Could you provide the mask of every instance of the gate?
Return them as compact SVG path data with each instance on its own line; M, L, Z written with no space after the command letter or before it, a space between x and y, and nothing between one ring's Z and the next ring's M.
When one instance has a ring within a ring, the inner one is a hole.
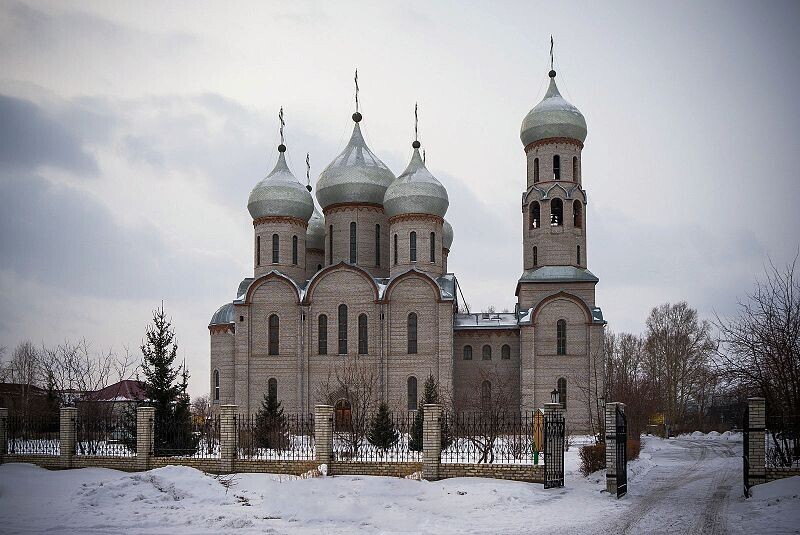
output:
M749 498L749 490L750 486L749 479L749 406L746 406L743 415L742 427L743 435L743 452L742 456L743 460L743 476L744 496Z
M564 486L564 451L565 423L563 415L547 415L544 419L544 445L543 449L544 457L544 488L556 488Z
M617 498L624 496L627 492L627 425L625 413L618 407L616 409L616 470L617 492Z

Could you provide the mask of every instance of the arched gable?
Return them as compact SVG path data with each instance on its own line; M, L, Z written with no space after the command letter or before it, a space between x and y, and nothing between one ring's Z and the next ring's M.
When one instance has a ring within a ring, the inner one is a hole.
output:
M393 292L402 281L412 278L424 281L429 286L433 292L431 296L436 302L441 301L441 290L438 284L430 277L432 276L413 268L402 273L391 279L384 293L384 302L391 301Z
M549 188L546 192L545 198L552 198L554 190L560 189L563 193L565 198L571 198L570 192L568 192L561 184L557 183Z
M268 273L255 279L249 286L244 298L244 303L248 304L252 303L253 295L257 288L269 281L279 281L290 288L294 296L296 305L300 303L300 294L299 289L293 280L289 277L277 271L271 271Z
M541 312L548 304L558 300L564 299L573 303L584 312L587 324L592 322L592 311L583 299L575 295L565 291L561 291L548 296L541 300L536 306L533 311L532 317L534 325L538 321L538 317Z
M370 287L375 301L379 301L379 292L378 287L373 278L368 272L359 266L343 262L325 267L314 275L310 280L307 287L304 298L304 304L310 304L313 300L313 295L315 290L321 282L329 276L335 273L345 271L353 273L364 279Z

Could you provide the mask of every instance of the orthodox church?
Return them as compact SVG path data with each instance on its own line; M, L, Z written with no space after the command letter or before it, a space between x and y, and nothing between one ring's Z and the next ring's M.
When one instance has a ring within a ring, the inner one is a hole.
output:
M453 229L445 219L449 204L447 189L427 169L416 139L406 170L397 176L369 149L362 134L362 114L353 113L353 132L345 148L321 173L316 183L317 209L309 188L302 185L287 166L284 143L279 144L276 167L251 190L247 206L253 221L253 275L240 281L233 300L218 309L210 321L210 396L214 404L237 404L242 412L256 412L266 393L279 399L287 412L311 412L318 402L334 403L338 410L349 410L353 388L328 389L334 376L342 387L344 371L369 385L376 400L384 399L394 410L417 410L425 378L434 376L446 401L462 411L493 407L532 411L555 399L566 408L568 429L587 430L598 392L602 392L602 351L605 322L595 300L596 277L587 268L587 197L582 181L581 155L588 129L583 114L559 94L553 69L545 97L523 118L520 135L527 164L526 186L521 196L523 265L516 287L517 302L513 313L461 313L456 275L448 271L448 255L453 244Z

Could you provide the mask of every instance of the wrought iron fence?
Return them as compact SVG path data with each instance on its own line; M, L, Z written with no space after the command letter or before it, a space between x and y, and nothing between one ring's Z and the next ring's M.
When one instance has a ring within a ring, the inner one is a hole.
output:
M334 420L333 454L335 461L346 462L418 462L422 460L422 418L417 419L417 412L386 413L382 418L377 413L363 418L353 417L349 414Z
M10 414L7 421L7 450L9 454L23 454L60 455L60 423L58 414L42 416L29 416Z
M800 415L774 415L766 417L765 450L765 458L766 466L770 468L800 468Z
M255 415L238 415L237 420L237 449L238 457L242 459L259 460L313 460L315 457L314 414L290 414L272 417L259 417Z
M76 421L76 455L114 456L135 456L136 434L136 416L134 411L130 414L123 412L108 415L104 414L100 415L96 414L79 412Z
M154 456L176 456L198 458L220 458L220 423L218 415L205 418L193 417L189 420L171 419L157 419L154 423Z
M541 413L535 412L513 413L486 411L442 414L442 440L441 463L484 463L533 465L543 463L543 457L540 453L543 446L542 422Z

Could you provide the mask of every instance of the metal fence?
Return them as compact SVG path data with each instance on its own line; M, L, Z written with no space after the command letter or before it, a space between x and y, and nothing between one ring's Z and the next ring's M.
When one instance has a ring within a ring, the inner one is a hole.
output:
M379 417L378 413L362 418L348 414L334 420L333 456L336 461L343 462L420 462L422 458L422 419L420 418L415 427L416 412L389 413Z
M767 468L800 468L800 415L775 415L766 417L765 450L765 460Z
M442 442L441 463L485 463L533 465L543 463L543 455L539 455L543 445L541 416L535 412L513 413L486 412L442 413Z
M60 455L60 420L58 414L43 416L27 416L10 414L7 420L7 450L9 454L17 454L24 455L29 454Z
M312 414L291 414L272 417L259 417L255 415L238 415L237 420L237 443L238 457L242 459L259 460L314 460L315 454L314 419Z
M206 418L193 417L188 421L174 419L155 420L154 425L154 456L175 456L197 458L220 458L220 421L218 416L211 416Z
M76 437L75 454L80 455L113 456L134 456L136 439L136 412L107 415L100 415L79 412L76 421Z

